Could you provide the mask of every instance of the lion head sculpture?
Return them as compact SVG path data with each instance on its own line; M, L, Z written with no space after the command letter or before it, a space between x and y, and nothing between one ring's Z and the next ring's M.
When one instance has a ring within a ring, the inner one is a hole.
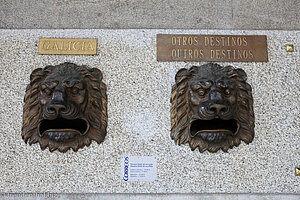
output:
M106 135L107 119L107 105L106 86L102 81L102 74L100 70L95 68L89 68L86 66L81 66L71 63L63 63L55 66L47 66L44 68L39 68L33 71L30 77L30 83L27 87L24 99L22 137L26 144L28 141L30 145L38 142L42 150L49 148L50 152L57 150L61 152L65 152L71 148L76 152L78 149L91 144L91 139L100 144L104 139Z
M194 151L197 147L201 153L207 150L210 152L216 152L220 149L227 153L228 149L239 145L241 140L248 144L254 139L254 119L253 104L252 89L250 85L246 83L247 77L246 73L241 69L236 69L231 66L223 67L217 64L210 63L200 66L194 66L189 69L180 69L177 73L175 78L176 84L172 87L171 108L171 137L177 145L189 143L190 148Z

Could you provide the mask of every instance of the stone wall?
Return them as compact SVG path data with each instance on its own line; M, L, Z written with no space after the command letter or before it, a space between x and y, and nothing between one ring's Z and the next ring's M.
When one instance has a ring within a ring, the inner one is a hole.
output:
M0 30L1 83L0 98L1 103L0 112L1 119L0 136L2 142L1 155L1 169L0 191L17 193L32 192L79 193L235 193L264 193L299 194L299 178L294 175L295 167L299 166L299 136L298 132L299 122L299 72L298 67L299 49L292 52L285 52L285 44L292 43L297 47L300 43L298 31L251 31L207 30ZM193 151L187 145L176 146L170 137L170 96L175 74L179 69L204 64L197 62L156 62L156 37L157 33L178 34L228 34L267 35L268 42L269 62L261 63L218 63L224 66L229 64L245 70L248 75L248 81L253 89L255 119L255 137L252 143L248 145L242 144L226 153L220 151L216 153ZM108 133L103 143L99 145L94 142L89 146L76 152L70 151L64 154L57 152L41 151L39 145L26 145L21 137L22 112L23 100L26 86L29 82L29 75L34 69L48 65L55 65L67 61L99 68L104 74L103 82L107 84L108 106ZM98 54L94 56L50 55L37 55L39 37L98 38ZM122 182L120 176L120 158L127 155L136 156L156 156L158 164L157 182Z

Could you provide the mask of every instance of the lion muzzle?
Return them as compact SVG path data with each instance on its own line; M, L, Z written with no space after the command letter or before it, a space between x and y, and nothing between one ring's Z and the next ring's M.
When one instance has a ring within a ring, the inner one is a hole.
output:
M45 106L43 118L45 118L41 122L39 129L40 136L42 137L47 136L51 139L58 141L63 141L71 139L78 135L82 136L86 134L89 128L89 123L85 119L81 117L78 110L73 104L69 103L65 106L62 101L60 104L50 102L50 104Z
M199 110L198 114L194 116L190 123L190 134L192 138L199 137L206 141L214 143L219 143L226 139L228 135L232 136L236 134L239 125L238 125L237 121L233 119L233 115L232 108L224 102L218 101L218 103L206 102L202 103L205 105L199 105Z

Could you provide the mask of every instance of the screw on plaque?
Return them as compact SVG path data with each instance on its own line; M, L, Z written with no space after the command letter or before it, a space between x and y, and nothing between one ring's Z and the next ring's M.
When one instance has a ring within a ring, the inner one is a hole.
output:
M300 176L300 168L295 168L295 174L296 176Z
M287 44L286 47L286 51L289 52L294 52L294 46L291 44Z

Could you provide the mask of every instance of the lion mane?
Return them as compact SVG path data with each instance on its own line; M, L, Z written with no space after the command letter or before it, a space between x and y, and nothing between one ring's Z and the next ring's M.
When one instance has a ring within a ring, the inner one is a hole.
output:
M192 151L198 148L201 153L205 151L216 152L221 149L225 152L234 147L239 145L242 139L247 144L251 143L254 137L254 120L253 103L252 90L250 85L246 83L247 77L246 73L241 69L236 69L231 66L222 67L217 64L210 63L200 66L193 66L189 69L180 69L175 76L175 83L172 88L172 93L170 101L172 105L170 110L171 114L171 133L170 135L174 142L179 145L188 143ZM200 73L205 66L216 70L223 71L223 72L227 78L236 82L237 87L236 99L237 97L237 105L234 114L236 117L235 119L239 124L238 132L232 136L227 136L226 140L222 142L212 144L199 138L191 137L190 130L191 120L193 113L190 107L189 100L190 80L195 76Z
M26 89L26 93L24 99L23 116L22 137L25 142L31 144L39 143L42 150L44 150L48 147L50 152L57 150L61 152L65 152L72 148L76 152L80 148L90 145L92 140L96 141L99 145L103 141L106 135L107 119L107 105L106 86L102 81L102 72L96 68L89 68L86 66L81 66L71 63L63 63L56 66L47 66L44 68L35 69L31 74L30 81ZM80 73L81 77L87 81L87 102L86 107L82 109L90 125L89 131L78 140L73 140L68 142L63 145L59 142L42 137L39 136L38 129L40 122L41 124L43 107L40 103L40 84L48 75L55 71L57 67L65 67L63 66L75 68Z

